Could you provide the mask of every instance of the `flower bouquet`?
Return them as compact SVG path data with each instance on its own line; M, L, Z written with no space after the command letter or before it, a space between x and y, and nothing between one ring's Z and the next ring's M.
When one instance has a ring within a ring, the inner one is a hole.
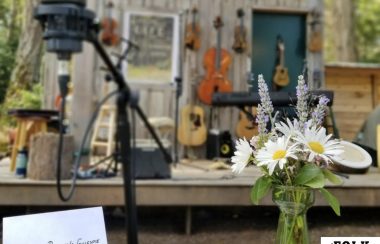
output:
M258 134L249 140L245 138L237 140L234 155L231 160L233 164L231 169L236 173L241 173L246 166L250 164L258 166L263 174L255 183L251 191L251 200L255 204L272 190L272 199L280 207L280 214L276 238L276 243L309 243L308 238L306 216L306 211L314 203L314 190L318 190L323 196L338 216L340 215L340 205L338 200L324 188L326 179L335 184L341 184L341 179L331 172L327 166L332 163L333 157L342 153L343 149L339 140L333 139L331 134L327 135L326 130L322 125L329 100L323 95L313 100L302 75L298 77L298 84L296 88L297 101L295 107L296 118L283 120L278 119L278 112L274 112L273 104L270 98L268 88L261 74L258 79L258 87L260 99L260 103L257 108L257 114L256 121L258 125ZM310 102L317 99L316 105Z

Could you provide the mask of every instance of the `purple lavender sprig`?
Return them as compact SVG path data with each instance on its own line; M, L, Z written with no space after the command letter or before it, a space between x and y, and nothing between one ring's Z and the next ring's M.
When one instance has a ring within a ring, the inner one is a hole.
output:
M261 109L264 117L265 116L266 123L270 121L272 130L273 131L275 127L274 126L278 113L277 111L273 117L272 114L274 110L272 102L269 94L269 90L267 85L264 79L262 74L261 73L258 77L258 91L260 98Z
M266 125L269 119L264 110L262 106L262 104L258 104L257 110L256 121L257 125L258 123L258 132L259 136L262 136L266 134L267 132Z
M262 107L265 113L270 116L273 112L274 110L272 102L270 98L268 87L264 79L262 74L261 73L258 77L258 90Z
M305 83L304 77L301 75L299 76L298 77L298 84L296 88L297 101L296 112L299 119L300 128L302 131L303 127L302 125L303 125L307 122L308 118L308 113L309 109L308 108L309 94L310 96L308 87Z
M327 104L328 104L330 100L325 96L321 96L319 99L318 105L316 107L313 111L311 115L312 123L313 126L317 126L317 127L321 125L323 121L326 114L327 108Z

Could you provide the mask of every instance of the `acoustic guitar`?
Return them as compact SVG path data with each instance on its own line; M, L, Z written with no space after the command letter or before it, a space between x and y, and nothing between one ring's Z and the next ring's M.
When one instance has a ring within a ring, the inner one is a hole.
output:
M245 14L243 9L238 9L237 12L237 16L240 21L240 25L236 26L234 32L234 42L232 48L235 52L240 54L244 52L247 48L247 41L246 39L247 33L246 29L244 25L244 18L243 18Z
M207 50L204 56L203 64L206 70L206 74L204 78L198 87L198 96L201 102L210 105L212 100L212 95L216 92L226 93L227 92L231 92L232 90L231 82L227 78L228 73L228 69L232 61L232 57L227 50L221 48L221 29L223 25L222 18L218 16L214 22L214 26L217 31L217 43L216 47L211 48Z
M248 139L252 138L253 136L258 134L258 129L257 125L255 121L257 112L256 111L256 107L249 107L247 106L239 114L239 120L236 127L236 133L238 137L242 138L244 137ZM247 81L250 93L252 90L254 79L253 73L250 73Z
M194 93L195 88L194 81L197 76L197 72L194 70L192 70L191 75L192 79L190 93L190 103L182 108L180 114L180 122L178 130L178 139L181 144L185 146L199 146L205 143L207 136L207 131L204 120L205 114L203 108L199 106L195 105L195 91Z
M273 79L275 85L282 87L286 86L289 84L289 80L288 69L284 66L285 52L285 46L283 41L281 37L278 37L277 42L278 60L279 62L275 69L275 73Z
M200 36L201 30L199 25L197 22L197 17L198 11L196 7L195 6L192 10L192 22L188 24L187 23L186 29L185 42L185 46L189 49L195 51L199 49L201 44L200 40Z

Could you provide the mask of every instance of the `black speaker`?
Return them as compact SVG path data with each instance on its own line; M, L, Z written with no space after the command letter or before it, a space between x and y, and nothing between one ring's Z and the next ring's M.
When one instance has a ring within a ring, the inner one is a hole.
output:
M155 179L159 178L160 179L171 178L171 172L170 165L166 162L164 157L162 153L158 147L154 142L149 142L141 140L141 141L138 140L136 148L132 148L132 152L135 160L134 162L135 170L135 179ZM164 146L166 150L170 151L170 147L164 143Z
M222 131L222 132L215 130L210 130L207 137L206 150L206 158L208 159L221 158L230 158L233 154L234 147L233 144L232 137L229 131Z

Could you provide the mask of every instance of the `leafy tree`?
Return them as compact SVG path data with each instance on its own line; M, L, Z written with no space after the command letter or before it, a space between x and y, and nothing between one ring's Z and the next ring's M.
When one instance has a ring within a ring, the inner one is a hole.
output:
M359 61L364 62L373 62L380 63L380 5L380 0L357 0L356 5L356 9L355 13L356 17L356 36L358 44Z
M9 83L12 71L14 67L15 63L15 55L18 45L21 26L21 14L23 7L22 1L18 0L4 0L0 2L0 104L4 102L5 97L6 93Z
M347 61L345 60L341 60L337 54L337 51L342 51L342 48L339 47L337 43L336 36L341 37L343 33L350 33L351 39L347 38L345 42L340 42L340 45L344 45L346 48L348 41L354 41L354 50L347 50L357 53L357 62L363 62L380 63L380 0L344 0L340 3L347 5L350 1L350 6L353 13L352 17L353 19L353 30L342 30L340 26L336 26L338 20L342 20L341 11L337 11L336 6L338 2L337 0L324 0L325 18L325 54L324 56L326 61Z

